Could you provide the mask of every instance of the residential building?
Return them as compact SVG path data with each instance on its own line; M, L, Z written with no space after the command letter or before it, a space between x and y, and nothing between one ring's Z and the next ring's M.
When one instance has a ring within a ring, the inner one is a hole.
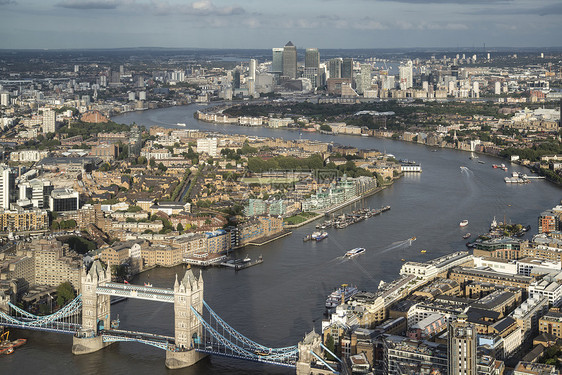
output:
M198 139L197 140L197 152L200 153L205 153L210 156L213 157L217 157L218 155L218 150L217 148L218 142L217 138L200 138Z
M447 349L445 345L426 341L413 340L408 338L397 336L386 336L383 340L384 353L385 361L383 370L385 374L392 375L406 374L409 368L425 365L429 369L428 373L432 371L443 374L447 372Z
M477 361L476 344L477 332L474 326L467 322L467 316L463 314L458 316L457 320L449 325L448 332L448 373L462 375L476 375L477 371L476 365Z
M6 165L2 164L0 167L0 208L6 210L10 209L10 203L15 202L17 197L16 184L16 178L17 174L15 170L11 168Z
M547 333L553 335L558 339L562 339L562 314L558 308L551 308L546 314L539 319L539 333Z
M30 243L26 244L26 248L32 251L34 260L35 276L35 284L43 285L56 286L68 280L76 290L80 290L80 273L82 265L82 257L75 253L69 250L68 245L64 245L55 239L50 239L42 238L34 240Z
M513 375L560 375L555 365L551 365L533 362L528 362L520 361L516 366L513 371Z

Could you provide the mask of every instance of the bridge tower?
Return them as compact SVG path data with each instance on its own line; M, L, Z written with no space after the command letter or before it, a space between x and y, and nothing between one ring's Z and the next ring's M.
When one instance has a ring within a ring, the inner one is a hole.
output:
M166 351L166 366L171 369L184 368L194 364L207 355L195 351L195 346L201 342L202 338L203 328L197 317L192 312L191 307L193 307L198 313L202 315L203 309L203 301L204 285L201 270L198 279L193 273L191 269L188 269L180 283L176 275L174 287L174 319L175 343L177 351Z
M73 354L86 354L94 352L103 348L110 344L102 342L102 336L98 334L101 330L110 328L110 296L106 295L98 295L96 292L99 284L111 281L110 270L105 270L99 260L95 260L89 270L83 268L81 274L82 314L82 329L74 336L72 350Z
M323 355L321 347L322 340L321 335L317 333L313 330L306 335L302 341L298 343L298 348L299 356L298 360L296 364L296 375L308 375L312 374L312 363L316 361L319 356L321 358ZM318 357L315 357L313 353L315 353Z

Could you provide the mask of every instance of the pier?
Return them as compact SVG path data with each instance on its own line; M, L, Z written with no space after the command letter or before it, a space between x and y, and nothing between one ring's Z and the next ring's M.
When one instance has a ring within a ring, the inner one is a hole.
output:
M221 266L232 268L236 271L238 271L244 269L263 263L263 258L260 254L259 258L253 261L249 261L245 262L238 260L238 263L235 259L235 261L227 262L220 263L220 267Z

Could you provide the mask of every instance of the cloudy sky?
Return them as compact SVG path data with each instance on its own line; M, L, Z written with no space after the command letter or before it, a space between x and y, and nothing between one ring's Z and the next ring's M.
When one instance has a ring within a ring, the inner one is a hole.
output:
M102 48L135 47L269 48L283 45L290 39L299 47L342 48L444 47L478 47L483 46L530 47L561 46L562 24L562 0L197 0L19 0L0 0L0 48Z

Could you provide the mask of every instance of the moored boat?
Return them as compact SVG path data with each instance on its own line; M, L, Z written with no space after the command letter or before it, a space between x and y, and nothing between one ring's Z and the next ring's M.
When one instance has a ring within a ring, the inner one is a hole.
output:
M328 233L326 232L322 232L321 234L314 238L317 242L318 242L328 237Z
M463 235L463 239L468 239L471 235L471 233L465 233L467 234Z
M468 220L464 219L466 220L462 220L459 224L459 226L463 227L468 225Z
M340 287L330 294L326 300L325 306L329 309L337 307L339 304L347 302L350 298L358 292L357 287L346 284L342 284Z

